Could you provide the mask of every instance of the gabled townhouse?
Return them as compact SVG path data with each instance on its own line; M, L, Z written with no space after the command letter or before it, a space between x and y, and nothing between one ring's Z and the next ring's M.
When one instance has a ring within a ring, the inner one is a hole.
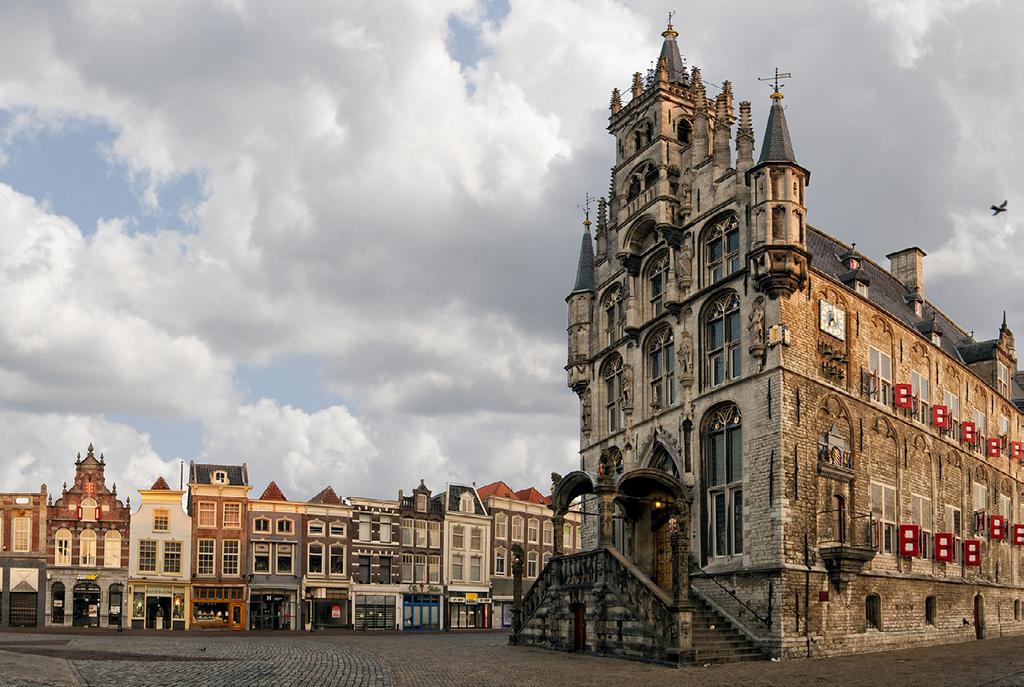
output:
M249 484L246 465L227 465L190 463L189 475L188 511L192 520L192 583L190 621L192 628L244 630L247 626L246 611L247 587L244 575L244 564L248 556L248 526L247 517Z
M352 533L352 506L341 499L332 488L328 486L303 505L302 543L304 563L302 569L302 596L306 601L305 625L307 629L348 628L353 627L353 586L350 576L350 544Z
M421 481L408 497L400 489L398 498L401 518L401 580L403 589L402 604L402 630L437 630L443 627L443 610L442 551L444 508L441 500L434 500L430 489Z
M45 593L40 593L45 587L47 551L46 523L47 507L47 489L44 483L38 492L0 493L0 591L0 627L34 627L42 624L45 613Z
M301 591L302 569L297 562L301 559L298 552L305 513L305 503L288 501L276 483L272 480L259 498L248 502L248 520L249 554L246 565L249 597L249 628L253 630L298 630L302 628Z
M472 628L477 629L491 628L490 573L486 563L490 557L491 523L487 510L473 486L449 484L444 492L434 497L444 507L444 577L446 588L446 627L454 629Z
M352 578L355 583L354 625L355 629L399 629L398 610L403 591L398 561L399 549L399 501L393 500L351 497L353 534L351 544Z
M139 490L140 506L131 519L128 576L128 594L130 625L131 629L164 630L187 630L191 624L188 609L191 598L190 571L192 528L191 519L182 506L184 490L172 490L161 475L149 489Z

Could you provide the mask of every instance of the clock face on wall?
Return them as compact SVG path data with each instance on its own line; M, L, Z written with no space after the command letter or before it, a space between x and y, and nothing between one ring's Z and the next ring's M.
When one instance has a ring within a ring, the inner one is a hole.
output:
M819 328L824 332L841 340L845 340L845 332L846 314L844 310L824 300L819 300Z

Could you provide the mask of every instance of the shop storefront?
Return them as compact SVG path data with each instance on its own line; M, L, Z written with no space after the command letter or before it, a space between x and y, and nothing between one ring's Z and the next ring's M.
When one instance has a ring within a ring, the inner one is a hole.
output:
M296 614L295 590L269 589L250 589L250 630L288 630L297 629L298 625Z
M87 581L80 581L75 584L72 594L72 625L82 627L98 627L100 623L100 587L95 582Z
M403 595L403 629L412 631L421 630L441 630L441 617L442 599L441 594L410 593Z
M354 623L355 629L372 630L394 630L398 628L396 616L396 607L397 599L396 595L361 595L356 595L355 610L355 619Z
M203 629L224 629L241 630L245 629L245 588L241 586L194 586L192 590L191 613L191 627Z
M130 587L131 599L131 628L136 629L159 630L183 630L187 628L186 614L185 612L188 595L188 587L184 585L153 585L142 583L132 583Z
M491 599L483 592L450 592L448 600L448 627L452 629L485 629L491 627Z
M40 599L39 588L44 574L40 568L6 568L0 565L0 582L5 574L8 578L6 590L7 602L7 625L11 627L35 627L41 623ZM0 594L0 619L4 618L3 605L2 601L4 594Z

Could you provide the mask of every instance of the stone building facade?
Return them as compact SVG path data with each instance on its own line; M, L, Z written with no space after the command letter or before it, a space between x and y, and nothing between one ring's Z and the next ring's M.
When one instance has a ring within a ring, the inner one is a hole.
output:
M351 576L351 556L353 529L351 504L343 502L329 485L303 505L302 552L302 597L307 601L304 619L306 629L353 628L354 597Z
M524 552L524 592L528 590L552 557L554 549L553 514L550 508L550 499L531 487L514 492L503 480L479 487L478 492L491 518L491 555L488 563L491 576L492 628L512 628L514 596L511 558L513 554L513 546L518 544ZM571 511L565 515L562 528L564 551L567 555L578 550L582 516L577 512Z
M47 505L47 485L42 485L39 492L0 493L0 627L35 627L43 624L45 613L45 602L47 539L46 525Z
M128 590L125 610L132 629L161 630L186 630L190 627L191 579L192 529L191 519L183 508L184 490L172 490L161 475L148 490L139 490L140 500L139 508L132 516L130 528L130 548L128 572Z
M924 296L924 251L915 247L891 253L888 270L807 222L809 171L798 163L778 87L772 95L765 134L755 161L750 102L742 102L736 119L731 84L710 98L698 68L685 71L673 27L668 27L657 66L647 78L635 73L629 103L613 91L609 129L616 142L609 199L599 202L594 240L587 219L569 308L567 381L580 400L580 470L555 479L552 503L557 518L583 497L585 553L566 555L556 540L556 555L524 600L519 642L665 661L828 655L1023 632L1024 485L1020 469L1022 389L1012 334L1004 321L995 338L979 342ZM733 633L735 652L713 648L723 628Z
M350 501L352 506L351 565L350 569L354 587L354 629L391 630L400 628L400 617L403 589L401 578L399 551L400 539L400 509L398 500L351 497Z
M97 458L90 443L86 457L76 456L74 481L70 488L64 483L60 497L47 507L47 597L46 608L47 624L89 627L117 627L127 623L124 594L127 581L130 533L130 500L118 500L116 485L107 486L104 478L105 460L102 454Z
M188 510L192 525L192 542L190 623L192 628L244 630L247 626L247 592L246 575L248 555L248 496L250 489L246 464L238 465L201 464L192 462L189 468L188 495Z
M444 504L438 499L432 498L432 493L422 480L408 497L400 490L398 496L401 521L401 580L403 588L402 609L402 630L438 630L444 627L444 591L442 573L442 563L444 532Z

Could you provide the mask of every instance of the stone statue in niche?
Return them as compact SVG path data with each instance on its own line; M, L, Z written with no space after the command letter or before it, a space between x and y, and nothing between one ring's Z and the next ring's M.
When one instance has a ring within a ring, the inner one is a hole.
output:
M683 240L683 242L677 254L677 278L681 291L686 292L692 283L693 248L689 236Z
M623 366L623 377L621 395L622 393L623 409L631 409L633 406L634 390L634 374L632 365L626 362Z
M688 331L684 330L680 333L678 347L676 352L679 371L680 379L685 380L692 379L693 373L693 344L692 337Z
M592 413L591 398L591 392L589 388L580 395L581 403L581 431L588 434L591 430Z
M750 339L750 354L759 356L763 354L765 349L765 324L764 301L764 297L758 297L754 302L751 312L748 317L748 332Z

